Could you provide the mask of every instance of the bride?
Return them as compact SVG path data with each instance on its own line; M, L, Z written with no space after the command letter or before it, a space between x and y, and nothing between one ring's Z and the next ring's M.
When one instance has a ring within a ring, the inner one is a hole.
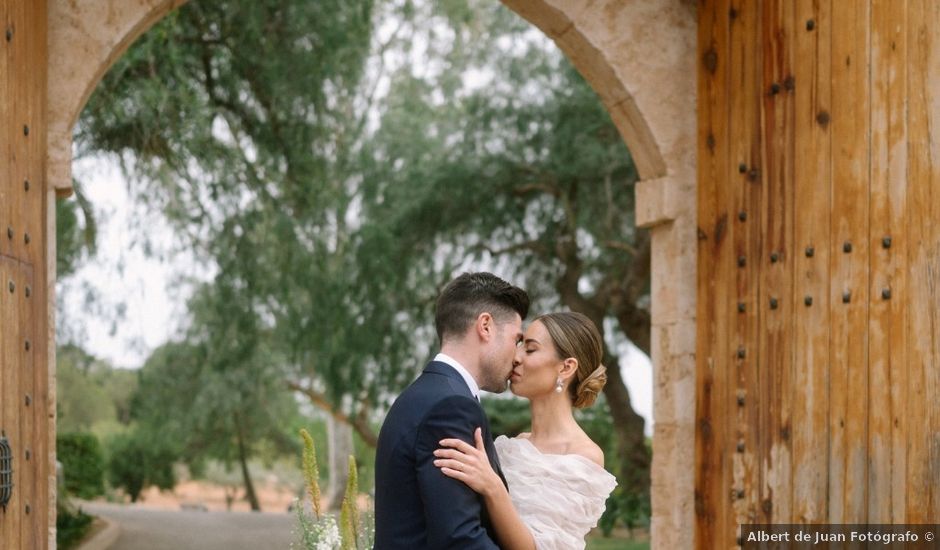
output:
M434 463L445 475L463 482L482 496L501 547L510 550L524 549L553 550L584 549L586 535L597 523L605 508L605 502L616 485L616 479L605 470L603 453L574 420L573 409L591 406L606 382L605 366L600 365L603 351L601 338L592 321L582 314L570 312L544 314L531 323L515 356L510 382L512 393L530 400L532 431L511 439L501 435L494 441L509 490L491 467L486 455L480 428L475 431L476 448L458 439L443 439Z

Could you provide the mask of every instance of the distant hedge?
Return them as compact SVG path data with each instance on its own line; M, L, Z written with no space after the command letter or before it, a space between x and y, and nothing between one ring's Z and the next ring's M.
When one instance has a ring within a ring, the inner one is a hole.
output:
M69 494L84 499L90 499L104 494L104 484L105 464L101 444L93 434L76 432L59 434L57 438L57 459L62 463L66 489Z

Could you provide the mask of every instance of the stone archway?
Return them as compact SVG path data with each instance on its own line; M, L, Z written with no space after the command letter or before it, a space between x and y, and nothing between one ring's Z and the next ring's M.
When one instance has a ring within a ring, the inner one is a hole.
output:
M637 188L636 224L652 230L652 357L654 368L654 447L652 481L652 532L654 548L689 548L693 546L694 515L696 223L696 13L692 0L502 0L509 7L553 39L600 96L633 156L641 178ZM82 108L106 71L137 37L185 0L48 0L47 184L59 197L71 194L72 131ZM47 231L47 257L55 258L55 229ZM50 295L48 303L49 326L54 327L54 297ZM54 377L50 377L50 409L54 418ZM49 362L54 363L55 343L49 338Z

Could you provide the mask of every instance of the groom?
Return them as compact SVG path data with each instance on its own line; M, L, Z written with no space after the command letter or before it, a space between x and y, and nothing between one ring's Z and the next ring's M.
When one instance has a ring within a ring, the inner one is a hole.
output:
M462 482L445 476L433 463L433 453L443 438L459 438L473 446L475 428L481 427L488 457L496 472L502 476L486 417L479 401L479 389L499 393L506 389L517 345L522 339L521 321L528 313L529 299L526 292L489 273L465 273L449 283L437 299L435 321L441 351L414 382L400 395L389 411L380 432L376 455L375 538L374 550L471 549L498 549L482 498Z

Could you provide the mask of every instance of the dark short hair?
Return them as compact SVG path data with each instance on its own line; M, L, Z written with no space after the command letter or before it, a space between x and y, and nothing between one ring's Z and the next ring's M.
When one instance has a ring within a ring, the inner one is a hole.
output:
M439 340L442 344L446 336L463 335L470 326L481 313L488 312L499 322L503 322L515 312L523 319L527 316L530 301L527 292L490 273L482 272L464 273L446 285L439 296L436 305L435 324Z

